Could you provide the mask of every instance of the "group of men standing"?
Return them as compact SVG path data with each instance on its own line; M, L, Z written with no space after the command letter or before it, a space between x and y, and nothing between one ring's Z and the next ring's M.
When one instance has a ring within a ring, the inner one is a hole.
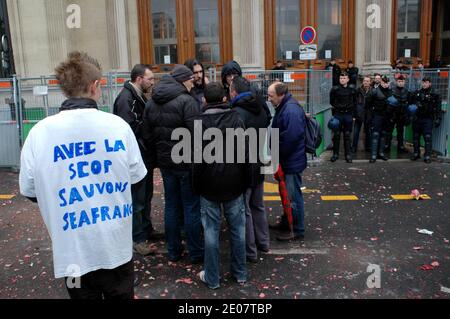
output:
M153 229L150 216L151 202L153 190L153 173L156 168L160 169L164 185L165 209L164 217L165 235L170 261L177 262L185 256L185 249L182 243L182 228L186 237L187 249L190 263L197 264L204 263L204 271L198 274L200 279L213 289L220 287L219 254L222 210L227 220L231 236L231 273L239 284L247 280L246 262L256 263L260 253L268 253L270 248L269 226L264 204L264 176L261 171L262 161L255 164L219 162L183 163L174 162L173 151L178 142L172 138L175 129L186 128L194 137L195 121L201 121L202 132L211 128L220 130L225 137L228 129L254 129L258 132L269 127L272 119L267 105L260 91L242 76L241 66L233 60L222 68L222 83L210 83L205 76L203 65L192 58L183 65L177 65L170 75L166 75L156 84L150 65L136 65L131 74L131 81L126 82L114 105L114 113L124 119L132 128L140 147L148 172L146 179L132 187L133 207L133 231L134 251L143 255L155 253L156 248L150 244L149 240L161 237ZM303 217L303 199L301 195L301 174L306 167L306 154L304 149L305 113L289 93L286 85L277 82L268 89L269 98L277 109L272 128L280 129L281 164L285 172L294 211L295 234L285 224L279 229L286 231L278 236L279 241L297 240L304 235ZM258 135L258 154L262 154L266 136ZM298 121L289 123L289 116L295 116ZM203 142L204 149L212 142Z
M397 147L399 153L407 153L404 142L404 134L406 126L413 124L413 140L414 150L411 160L415 161L421 158L420 143L422 135L425 142L425 150L424 159L425 163L431 163L432 147L432 135L433 127L439 127L442 115L440 96L432 91L431 79L424 77L421 84L421 88L415 92L411 92L405 87L406 79L403 75L398 75L392 84L388 77L375 74L374 81L369 77L364 77L361 87L357 88L349 83L349 74L341 73L339 77L339 85L334 86L330 93L330 101L333 117L327 126L334 132L333 141L333 155L330 162L336 162L339 158L341 136L343 132L344 138L345 159L348 163L352 163L352 154L356 153L359 141L360 134L363 124L365 128L365 150L371 153L370 163L375 163L378 159L388 161L387 153L390 153L394 129L397 131ZM351 140L354 126L353 143Z
M269 227L263 201L264 177L261 172L262 162L210 161L204 158L199 162L179 161L173 156L178 142L172 138L180 127L195 137L196 123L200 122L202 132L212 128L226 137L229 130L264 129L269 127L271 120L270 112L261 94L243 75L239 64L233 61L222 68L222 83L208 83L201 63L191 59L184 65L178 65L155 85L154 75L148 65L136 65L114 105L115 116L99 111L98 103L101 97L101 67L97 60L85 53L73 52L56 69L56 76L67 99L62 105L59 114L44 119L31 130L22 150L20 180L20 193L38 204L52 240L55 278L64 278L70 296L77 299L134 298L134 274L133 251L146 256L157 251L149 241L165 237L170 261L177 262L186 256L182 240L182 228L186 239L189 262L205 266L198 276L212 290L220 287L220 240L222 212L227 219L231 242L231 273L239 284L248 281L246 262L258 262L258 255L269 251ZM388 77L376 76L374 86L370 85L370 78L365 78L359 91L351 84L347 73L339 75L339 85L332 88L331 97L334 117L329 126L335 131L333 161L338 160L340 136L343 131L347 163L351 161L351 134L354 117L358 136L363 124L369 128L366 146L372 152L371 163L380 158L386 161L385 151L389 146L395 125L400 134L411 119L414 129L414 152L412 160L420 159L420 136L425 138L425 162L431 163L432 126L439 126L441 118L440 97L432 92L430 79L424 77L421 90L411 94L405 88L405 78L397 77L395 87L391 88ZM283 217L275 227L283 232L277 238L280 242L302 239L305 233L302 175L307 166L305 146L306 116L303 109L290 93L286 84L277 81L268 87L267 95L275 110L271 133L278 131L279 139L278 145L280 164L277 176L283 176L291 215ZM160 168L164 184L165 208L164 217L165 235L155 232L150 216L153 187L153 171ZM225 142L218 146L212 138L203 142L203 149L213 147L216 154L238 153L242 143L247 153L246 138L229 150ZM257 154L261 154L264 141L257 140ZM403 150L403 136L399 136L399 150ZM190 148L191 155L199 150Z

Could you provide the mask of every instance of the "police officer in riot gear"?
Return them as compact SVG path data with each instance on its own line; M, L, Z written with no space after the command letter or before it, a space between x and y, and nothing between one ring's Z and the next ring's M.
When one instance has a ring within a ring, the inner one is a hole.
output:
M336 162L339 158L341 132L344 132L344 138L345 158L348 163L352 163L351 146L351 136L354 116L356 111L357 97L356 89L349 85L349 77L347 73L341 73L339 80L340 84L337 86L333 87L330 93L330 102L332 109L333 116L338 119L340 124L338 129L334 131L333 142L333 155L330 162Z
M400 75L396 80L396 84L392 89L392 95L397 101L394 106L388 103L387 113L390 120L386 122L387 126L386 131L387 132L386 141L385 152L388 153L390 152L392 140L393 132L395 128L397 129L398 153L408 153L404 145L404 136L405 126L409 125L408 111L408 107L410 103L411 95L407 88L405 88L406 80L404 76Z
M413 135L414 153L411 159L413 161L420 159L420 139L423 135L425 142L425 152L424 159L425 163L429 164L431 163L432 143L432 135L433 125L436 129L440 126L442 118L441 101L441 97L433 92L430 78L424 78L422 81L422 88L414 93L412 100L417 107L415 116L413 113Z
M387 76L383 76L381 80L380 86L372 90L367 99L366 103L368 103L368 108L372 116L370 125L372 133L371 152L371 156L370 163L375 163L377 159L388 160L384 153L387 133L386 130L386 123L388 119L388 115L387 111L388 105L388 100L392 95L392 91L390 88L389 79Z

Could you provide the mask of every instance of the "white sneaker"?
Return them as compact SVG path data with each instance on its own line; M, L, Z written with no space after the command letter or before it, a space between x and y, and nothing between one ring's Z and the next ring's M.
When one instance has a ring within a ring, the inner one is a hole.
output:
M213 287L209 286L209 285L206 280L205 277L205 271L203 270L198 273L198 275L199 279L208 286L208 288L215 290L216 289L220 288L220 285L216 286L218 287Z

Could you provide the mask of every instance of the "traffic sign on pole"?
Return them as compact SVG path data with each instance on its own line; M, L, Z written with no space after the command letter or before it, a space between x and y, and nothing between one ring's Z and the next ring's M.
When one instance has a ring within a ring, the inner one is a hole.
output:
M301 32L301 42L305 45L307 45L312 43L315 41L317 33L315 29L316 28L310 27L312 26L308 26L304 28L303 29Z

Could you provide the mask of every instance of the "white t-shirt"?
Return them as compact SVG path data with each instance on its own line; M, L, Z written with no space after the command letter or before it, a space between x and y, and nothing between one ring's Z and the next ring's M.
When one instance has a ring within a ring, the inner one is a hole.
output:
M136 139L129 125L119 117L93 109L78 109L63 112L45 119L38 123L31 131L24 145L21 156L20 189L22 195L38 199L39 208L52 240L55 278L76 277L101 269L114 269L132 260L132 208L131 185L141 181L147 174Z

